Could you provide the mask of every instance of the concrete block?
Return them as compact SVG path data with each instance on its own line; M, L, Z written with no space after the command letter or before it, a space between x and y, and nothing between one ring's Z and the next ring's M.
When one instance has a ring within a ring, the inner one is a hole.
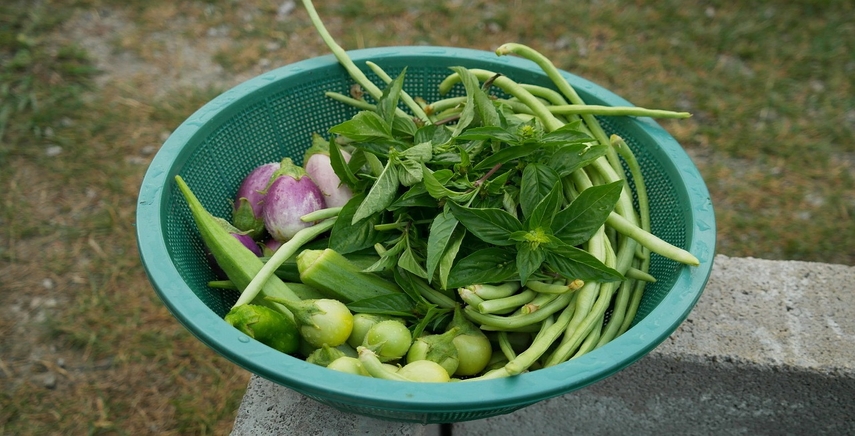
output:
M231 436L244 436L315 435L320 436L353 435L440 436L439 425L423 425L386 421L342 412L304 396L296 392L257 376L252 376L246 392L239 409Z

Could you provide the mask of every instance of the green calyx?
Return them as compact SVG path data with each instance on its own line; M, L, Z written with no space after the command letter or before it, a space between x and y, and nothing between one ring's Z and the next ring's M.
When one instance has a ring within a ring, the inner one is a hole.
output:
M320 135L316 133L312 133L312 145L306 150L304 154L303 159L304 164L309 161L310 157L316 154L320 154L328 156L330 155L330 146L328 141Z
M272 175L271 180L274 180L278 178L283 176L287 176L291 177L296 180L298 180L303 177L307 175L306 171L302 167L295 164L291 158L285 156L280 163L280 168Z

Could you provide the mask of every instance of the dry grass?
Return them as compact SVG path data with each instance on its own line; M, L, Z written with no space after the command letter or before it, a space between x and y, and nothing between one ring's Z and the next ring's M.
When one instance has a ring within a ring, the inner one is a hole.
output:
M136 194L148 163L167 134L192 112L223 89L276 66L327 53L300 6L277 17L282 1L190 2L89 0L73 2L44 0L0 5L0 190L0 338L0 434L226 434L230 429L249 374L213 353L186 332L157 300L140 265L133 236ZM333 35L347 48L411 44L462 46L490 50L507 41L523 42L540 49L560 66L597 82L639 105L692 111L693 119L663 123L694 157L710 188L718 218L718 252L734 256L808 260L855 265L855 54L855 27L847 18L855 12L851 2L682 3L517 1L503 2L353 0L316 3Z

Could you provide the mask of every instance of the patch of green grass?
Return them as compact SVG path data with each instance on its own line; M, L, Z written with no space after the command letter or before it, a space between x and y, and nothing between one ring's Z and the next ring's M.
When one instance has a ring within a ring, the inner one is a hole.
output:
M0 73L0 149L0 164L9 153L33 153L33 140L40 144L61 139L62 122L82 110L81 95L89 89L95 70L88 61L85 52L75 44L55 45L45 38L45 33L50 31L67 18L67 10L61 9L57 10L44 3L36 3L27 8L14 4L4 3L0 8L0 56L3 64Z

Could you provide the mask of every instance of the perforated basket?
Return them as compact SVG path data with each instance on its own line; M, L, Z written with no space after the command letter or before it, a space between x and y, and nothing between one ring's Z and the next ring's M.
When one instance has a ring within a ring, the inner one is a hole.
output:
M283 354L252 340L221 320L238 293L212 289L206 283L214 277L203 256L203 247L188 209L172 179L181 174L208 210L219 217L231 217L231 198L243 176L259 164L291 156L298 164L314 132L326 132L329 127L353 117L355 109L324 97L325 90L348 94L352 80L331 55L290 64L252 79L220 95L188 118L168 139L153 160L141 186L137 212L137 238L141 258L152 285L172 314L197 338L234 363L258 375L341 410L386 419L426 423L466 421L507 413L534 403L579 389L617 372L645 355L670 335L686 317L701 294L712 268L715 238L715 220L709 194L699 172L677 142L651 119L628 117L603 117L599 119L608 133L617 133L626 139L640 161L649 192L653 232L672 244L685 248L700 259L700 266L688 268L654 254L650 271L659 281L648 286L633 324L626 333L602 347L566 363L504 379L463 383L429 384L393 382L335 372ZM348 54L360 66L370 59L394 77L406 66L405 91L430 101L438 99L437 85L450 73L448 67L461 66L498 71L516 81L551 87L551 82L529 61L476 50L435 47L395 47L352 51ZM631 103L588 81L568 73L562 73L587 103L627 107Z

